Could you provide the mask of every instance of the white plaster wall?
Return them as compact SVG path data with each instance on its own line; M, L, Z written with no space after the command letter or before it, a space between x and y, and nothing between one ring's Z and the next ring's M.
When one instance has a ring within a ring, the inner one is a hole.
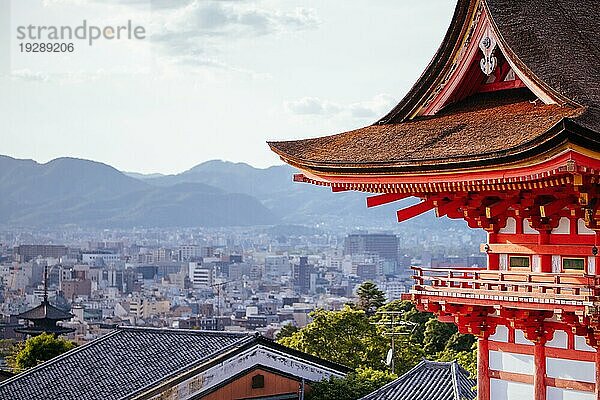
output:
M560 255L552 255L552 272L554 273L558 273L562 272L562 260Z
M523 233L526 234L538 234L538 232L529 225L529 219L523 219L522 224L523 222Z
M499 257L499 269L504 271L508 270L508 254L500 254Z
M546 400L595 400L594 393L590 392L577 391L552 387L547 387L547 393Z
M509 234L516 234L516 219L512 217L508 217L507 219L506 226L498 231L500 232L498 233Z
M508 329L506 326L502 325L498 325L494 334L489 337L490 342L491 341L508 343Z
M546 347L550 347L557 348L567 349L568 345L568 336L566 332L560 330L556 330L553 337L551 341L546 342Z
M287 353L283 353L260 345L256 345L241 353L187 379L172 388L166 390L171 396L166 395L164 391L152 397L151 400L162 400L166 398L187 399L209 390L229 378L258 365L272 368L287 374L314 381L331 378L331 376L342 377L338 372L298 358Z
M535 272L541 272L541 259L540 255L532 255L532 271Z
M570 232L570 222L568 218L566 217L561 217L560 221L559 219L559 224L556 228L551 231L552 234L569 234Z
M547 376L553 378L557 378L569 380L573 380L594 383L595 381L595 363L590 362L562 359L547 357L546 362Z
M530 345L534 345L534 343L525 338L524 332L522 330L518 329L516 329L515 332L515 343L518 344Z
M580 218L577 222L578 230L577 234L588 235L594 235L595 233L595 231L591 230L585 226L585 222L584 220Z
M507 372L533 375L534 371L534 360L533 355L528 355L490 350L489 353L489 361L490 369Z
M574 348L577 350L585 351L590 352L595 352L596 350L592 347L587 344L585 337L576 335L574 339Z
M596 274L595 259L595 257L593 256L589 256L591 257L588 257L587 269L587 273L592 275Z
M490 379L490 400L534 400L534 392L533 385L529 384L505 381L497 379Z

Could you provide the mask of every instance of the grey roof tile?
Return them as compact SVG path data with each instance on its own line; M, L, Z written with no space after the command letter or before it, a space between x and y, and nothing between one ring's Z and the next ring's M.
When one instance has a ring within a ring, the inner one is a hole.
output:
M469 378L469 373L455 362L433 362L424 360L399 378L362 398L362 400L475 400L477 396L473 389L476 385L476 380Z
M154 383L160 382L175 374L207 361L233 347L241 346L254 340L256 336L248 334L183 330L140 328L120 328L103 337L73 350L1 383L0 388L0 399L57 400L114 400L128 397L132 394Z

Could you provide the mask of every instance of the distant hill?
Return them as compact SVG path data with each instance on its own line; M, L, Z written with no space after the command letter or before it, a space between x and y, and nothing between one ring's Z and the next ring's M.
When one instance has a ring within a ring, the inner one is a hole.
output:
M330 226L361 227L396 227L395 210L417 200L408 200L367 210L365 199L369 194L354 192L333 193L328 188L292 182L292 176L297 170L287 165L272 166L264 169L256 168L244 163L235 163L217 160L212 160L200 164L180 174L145 178L144 182L159 186L167 186L184 182L192 182L208 184L229 192L245 193L258 199L285 223L310 225L324 223ZM407 222L407 226L431 225L434 215L428 214ZM455 222L446 220L441 225L455 225Z
M368 194L353 192L333 193L327 188L292 182L292 175L298 171L286 165L274 166L264 169L256 168L244 163L235 163L216 160L205 162L177 175L123 173L108 165L97 162L72 158L60 158L44 164L0 155L0 224L16 226L51 226L69 224L100 227L165 227L270 225L277 224L338 227L346 229L377 228L389 229L397 226L394 211L416 200L407 200L372 209L366 209L365 198ZM417 229L431 226L434 218L430 213L406 222L403 227ZM436 222L436 228L453 227L464 228L464 224L445 220Z
M199 182L184 182L168 187L160 187L126 175L108 165L92 161L70 158L59 158L42 165L32 160L22 160L0 155L0 220L3 225L32 226L50 226L68 224L76 224L84 226L115 227L147 226L156 227L179 226L200 226L267 225L276 223L280 220L258 200L246 194L228 193L218 188Z

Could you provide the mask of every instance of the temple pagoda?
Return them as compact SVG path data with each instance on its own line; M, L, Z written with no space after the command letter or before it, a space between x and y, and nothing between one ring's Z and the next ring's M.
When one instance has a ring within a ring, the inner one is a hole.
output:
M329 187L334 191L356 190L374 194L366 198L369 208L414 196L421 201L396 212L401 222L434 208L437 216L465 220L471 228L484 229L488 235L480 250L488 255L487 269L438 269L414 268L416 283L410 295L420 309L436 313L441 321L456 323L461 332L478 336L478 395L480 400L583 400L600 399L600 275L598 255L600 220L600 4L594 0L459 0L448 32L429 66L401 102L375 124L348 132L312 139L268 143L284 161L302 171L293 180Z
M56 336L74 332L75 328L68 328L57 325L57 322L71 319L74 315L64 311L50 304L48 297L47 285L48 277L48 267L44 268L44 295L42 303L32 309L17 315L17 319L22 319L32 323L14 330L17 332L32 336L36 336L45 333L53 334Z

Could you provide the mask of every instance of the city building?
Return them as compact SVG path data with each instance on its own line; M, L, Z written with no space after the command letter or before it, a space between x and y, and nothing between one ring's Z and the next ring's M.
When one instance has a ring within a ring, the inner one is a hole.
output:
M82 252L81 257L82 263L92 265L96 265L98 264L103 265L109 265L114 264L120 261L120 255L113 253L109 251L104 251L99 250L95 251L88 251Z
M366 198L370 208L414 196L422 201L396 211L399 223L435 208L437 216L465 220L471 228L486 230L487 240L480 249L487 255L487 270L417 268L412 298L419 309L436 313L441 321L456 323L460 332L478 336L478 395L480 400L590 400L600 398L600 278L598 274L598 233L600 229L599 173L600 169L600 88L598 78L600 20L597 1L544 1L459 0L449 29L435 57L407 95L389 113L371 126L323 138L270 143L271 148L285 161L303 171L294 180L329 187L334 191L356 190L378 194Z
M367 254L375 254L383 259L397 262L398 258L398 239L396 235L383 233L359 233L355 234L351 234L346 237L344 243L344 254L348 255Z
M212 268L208 268L204 267L201 263L194 262L190 262L188 272L190 281L193 287L194 288L209 287L213 285L213 272Z
M68 248L63 245L52 245L44 244L42 245L20 245L15 248L13 252L16 256L16 261L23 262L27 262L38 257L47 258L52 258L59 259L64 256L68 253Z

